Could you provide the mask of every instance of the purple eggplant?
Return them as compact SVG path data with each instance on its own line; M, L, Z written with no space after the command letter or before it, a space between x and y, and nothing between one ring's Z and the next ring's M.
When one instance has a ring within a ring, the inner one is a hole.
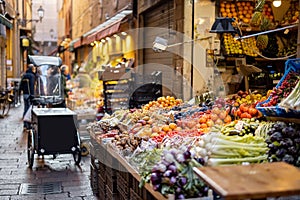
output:
M160 184L162 182L162 178L161 178L160 174L156 173L152 173L150 178L151 182L153 185Z
M189 160L191 158L191 154L190 151L185 151L183 154L185 160Z

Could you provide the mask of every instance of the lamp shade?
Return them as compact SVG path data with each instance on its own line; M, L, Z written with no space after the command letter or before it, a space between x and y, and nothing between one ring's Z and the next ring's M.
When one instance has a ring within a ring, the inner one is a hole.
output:
M234 19L232 18L223 18L219 17L221 18L216 18L216 19L210 31L210 33L237 33L237 32L232 25L232 22L234 22Z
M29 39L25 38L22 38L22 47L29 47L30 44Z

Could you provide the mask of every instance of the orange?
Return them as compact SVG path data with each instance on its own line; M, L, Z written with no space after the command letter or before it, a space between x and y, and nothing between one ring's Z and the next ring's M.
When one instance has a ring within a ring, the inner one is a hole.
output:
M213 120L209 119L211 120L208 120L206 124L207 124L208 127L212 127L214 124Z
M170 123L169 126L170 129L175 130L177 128L177 124L173 123Z
M170 130L169 125L163 125L162 127L162 131L167 132Z
M208 127L207 124L204 123L200 125L201 129L202 127L203 129Z

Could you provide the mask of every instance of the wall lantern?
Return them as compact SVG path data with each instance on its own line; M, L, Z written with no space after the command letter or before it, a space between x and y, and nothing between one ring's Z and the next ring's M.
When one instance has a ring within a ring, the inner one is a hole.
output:
M18 19L18 23L22 25L22 26L26 26L27 23L32 22L42 22L42 20L44 16L44 8L43 10L42 6L40 6L37 11L39 18L40 19L25 19L27 18L22 19Z

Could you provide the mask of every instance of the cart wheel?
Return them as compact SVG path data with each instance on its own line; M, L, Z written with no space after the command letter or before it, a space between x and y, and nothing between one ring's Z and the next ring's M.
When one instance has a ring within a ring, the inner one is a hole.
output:
M73 153L73 157L76 165L80 165L79 164L81 160L81 149L79 148Z
M28 167L31 168L32 168L34 160L34 133L33 129L30 129L28 132L27 147L27 151L28 163Z
M83 143L82 142L80 146L81 150L81 156L87 156L89 154L90 148L88 143L84 142Z

